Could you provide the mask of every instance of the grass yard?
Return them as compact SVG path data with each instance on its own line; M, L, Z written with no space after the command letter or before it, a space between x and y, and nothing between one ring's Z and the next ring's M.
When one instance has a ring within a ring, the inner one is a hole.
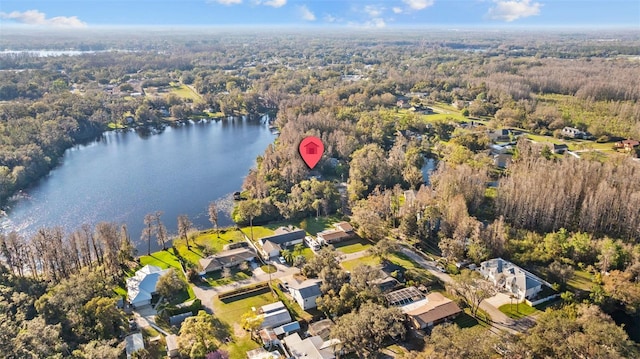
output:
M367 240L357 238L359 239L354 239L334 244L335 249L343 253L347 254L354 253L366 250L372 247L372 244Z
M177 275L186 282L186 278L183 273L181 267L178 257L173 254L173 250L171 249L165 251L161 251L153 253L149 256L140 256L140 262L142 266L149 265L153 265L165 269L170 267L175 268ZM195 299L195 295L190 285L188 285L186 291L177 296L172 300L172 304L177 304Z
M251 238L251 233L253 233L253 239L257 242L260 238L273 235L274 233L274 229L278 228L278 226L273 226L273 229L271 225L256 226L254 225L252 230L250 226L244 227L240 230L250 238Z
M468 118L463 116L458 113L452 113L437 113L426 115L420 115L420 118L427 122L447 121L448 120L452 119L456 121L468 122L470 120Z
M213 305L215 316L232 327L236 323L240 324L240 318L247 312L251 311L253 307L257 309L264 305L273 303L278 301L280 299L270 291L267 291L260 294L251 294L245 297L241 297L237 300L229 301L225 303L219 300L217 297L213 299Z
M347 271L351 271L356 267L359 265L364 265L364 264L372 266L376 266L380 264L380 262L378 258L371 256L366 256L361 258L345 261L341 263L342 267Z
M254 225L253 227L254 239L257 240L263 237L273 235L275 230L280 227L294 226L305 230L309 234L315 236L317 233L327 229L333 228L332 224L342 221L340 217L335 215L333 216L325 216L316 218L314 217L304 219L300 221L280 221L258 226ZM250 226L242 227L242 230L246 235L250 237Z
M520 319L533 314L540 311L530 306L523 302L523 303L506 304L499 307L498 309L509 317L513 319Z
M336 223L341 221L341 217L335 215L333 216L328 216L315 218L306 218L301 221L298 226L303 229L309 234L315 236L319 232L324 231L322 230L333 228L332 224Z
M230 284L233 282L240 281L246 279L251 278L251 271L241 271L236 266L231 269L231 276L227 278L222 278L222 271L218 271L207 273L204 277L204 281L205 285L212 287L220 286Z
M195 102L197 102L201 100L201 96L195 92L189 87L183 84L171 83L171 92L181 98L186 99L190 99L194 101Z
M593 285L592 279L592 275L588 272L583 270L577 270L577 268L574 272L574 276L567 283L568 287L572 290L580 290L590 292Z
M197 265L200 259L205 257L203 251L208 247L215 253L221 252L226 244L244 241L244 237L240 231L233 229L221 229L219 237L215 230L212 229L199 232L194 240L188 240L192 248L188 249L185 241L181 239L174 240L173 245L177 249L179 254L187 261Z
M267 264L269 265L262 265L260 268L266 273L273 273L277 272L277 268L273 265L271 264Z

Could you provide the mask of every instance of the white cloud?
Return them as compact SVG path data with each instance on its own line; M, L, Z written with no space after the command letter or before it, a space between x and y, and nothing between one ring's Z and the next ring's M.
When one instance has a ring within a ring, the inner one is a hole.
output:
M422 10L433 5L435 1L436 0L403 0L404 3L408 5L411 9L418 10Z
M258 1L259 5L260 3L264 5L269 6L276 8L282 7L283 6L287 4L287 0L269 0L264 2Z
M314 21L317 19L316 18L315 14L311 11L304 5L300 6L299 7L299 13L303 20L310 21Z
M509 22L522 18L523 18L540 14L541 3L537 2L531 2L531 0L510 0L506 1L502 0L493 0L496 4L495 6L489 9L488 16L493 19L502 20Z
M219 3L223 5L228 5L226 6L240 4L244 1L242 0L212 0L215 2ZM213 1L209 1L207 2L211 2Z
M399 7L393 7L392 10L395 14L399 14L402 13L402 9Z
M380 16L384 10L384 8L382 7L377 6L373 5L368 5L364 7L364 12L369 15L369 16L374 18Z
M333 23L337 21L338 19L330 14L326 14L324 17L324 21L326 22Z
M0 12L0 18L7 19L12 19L24 24L56 27L77 28L85 27L88 25L75 16L66 17L64 16L60 16L51 18L47 18L45 13L35 10L28 10L23 12L14 11L10 13Z
M374 18L369 21L365 23L366 28L367 27L383 28L387 25L386 24L383 18Z

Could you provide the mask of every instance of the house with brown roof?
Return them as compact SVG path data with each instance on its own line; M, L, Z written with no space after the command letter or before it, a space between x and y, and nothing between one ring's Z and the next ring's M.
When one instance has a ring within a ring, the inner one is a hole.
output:
M620 141L615 144L616 149L623 149L628 152L629 152L633 151L636 147L640 146L640 141L628 139L626 140Z
M389 293L385 296L389 305L399 307L406 315L411 325L415 329L423 329L452 319L462 312L462 311L455 302L443 296L442 294L435 292L426 295L415 287L411 287L403 288Z
M331 229L320 232L317 234L317 238L320 243L329 244L338 243L345 240L353 238L354 234L354 230L350 223L346 222L340 222L333 225L335 229Z
M252 261L257 256L254 250L250 248L237 248L220 252L220 253L200 259L199 262L203 273L211 272L225 268L236 266L244 262Z
M423 305L411 310L405 312L409 318L410 321L413 328L418 329L423 329L452 319L459 315L462 311L455 302L443 296L441 293L434 292L426 295L426 303Z

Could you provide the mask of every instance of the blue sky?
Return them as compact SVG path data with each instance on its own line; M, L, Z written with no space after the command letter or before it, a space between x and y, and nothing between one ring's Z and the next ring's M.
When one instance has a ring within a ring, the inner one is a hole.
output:
M378 0L145 0L31 0L1 0L0 5L0 22L3 26L12 25L65 28L113 25L121 26L142 25L160 26L164 25L219 26L249 25L338 27L342 26L355 27L388 28L403 26L447 26L480 27L515 26L521 27L562 26L594 28L615 26L640 28L640 0Z

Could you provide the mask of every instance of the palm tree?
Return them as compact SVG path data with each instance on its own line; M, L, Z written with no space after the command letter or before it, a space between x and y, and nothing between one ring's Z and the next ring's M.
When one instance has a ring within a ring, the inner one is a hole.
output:
M299 243L294 246L294 252L298 255L302 255L303 252L305 248L305 245L303 243Z
M281 251L281 254L288 263L292 263L293 259L293 252L290 250L286 249Z

